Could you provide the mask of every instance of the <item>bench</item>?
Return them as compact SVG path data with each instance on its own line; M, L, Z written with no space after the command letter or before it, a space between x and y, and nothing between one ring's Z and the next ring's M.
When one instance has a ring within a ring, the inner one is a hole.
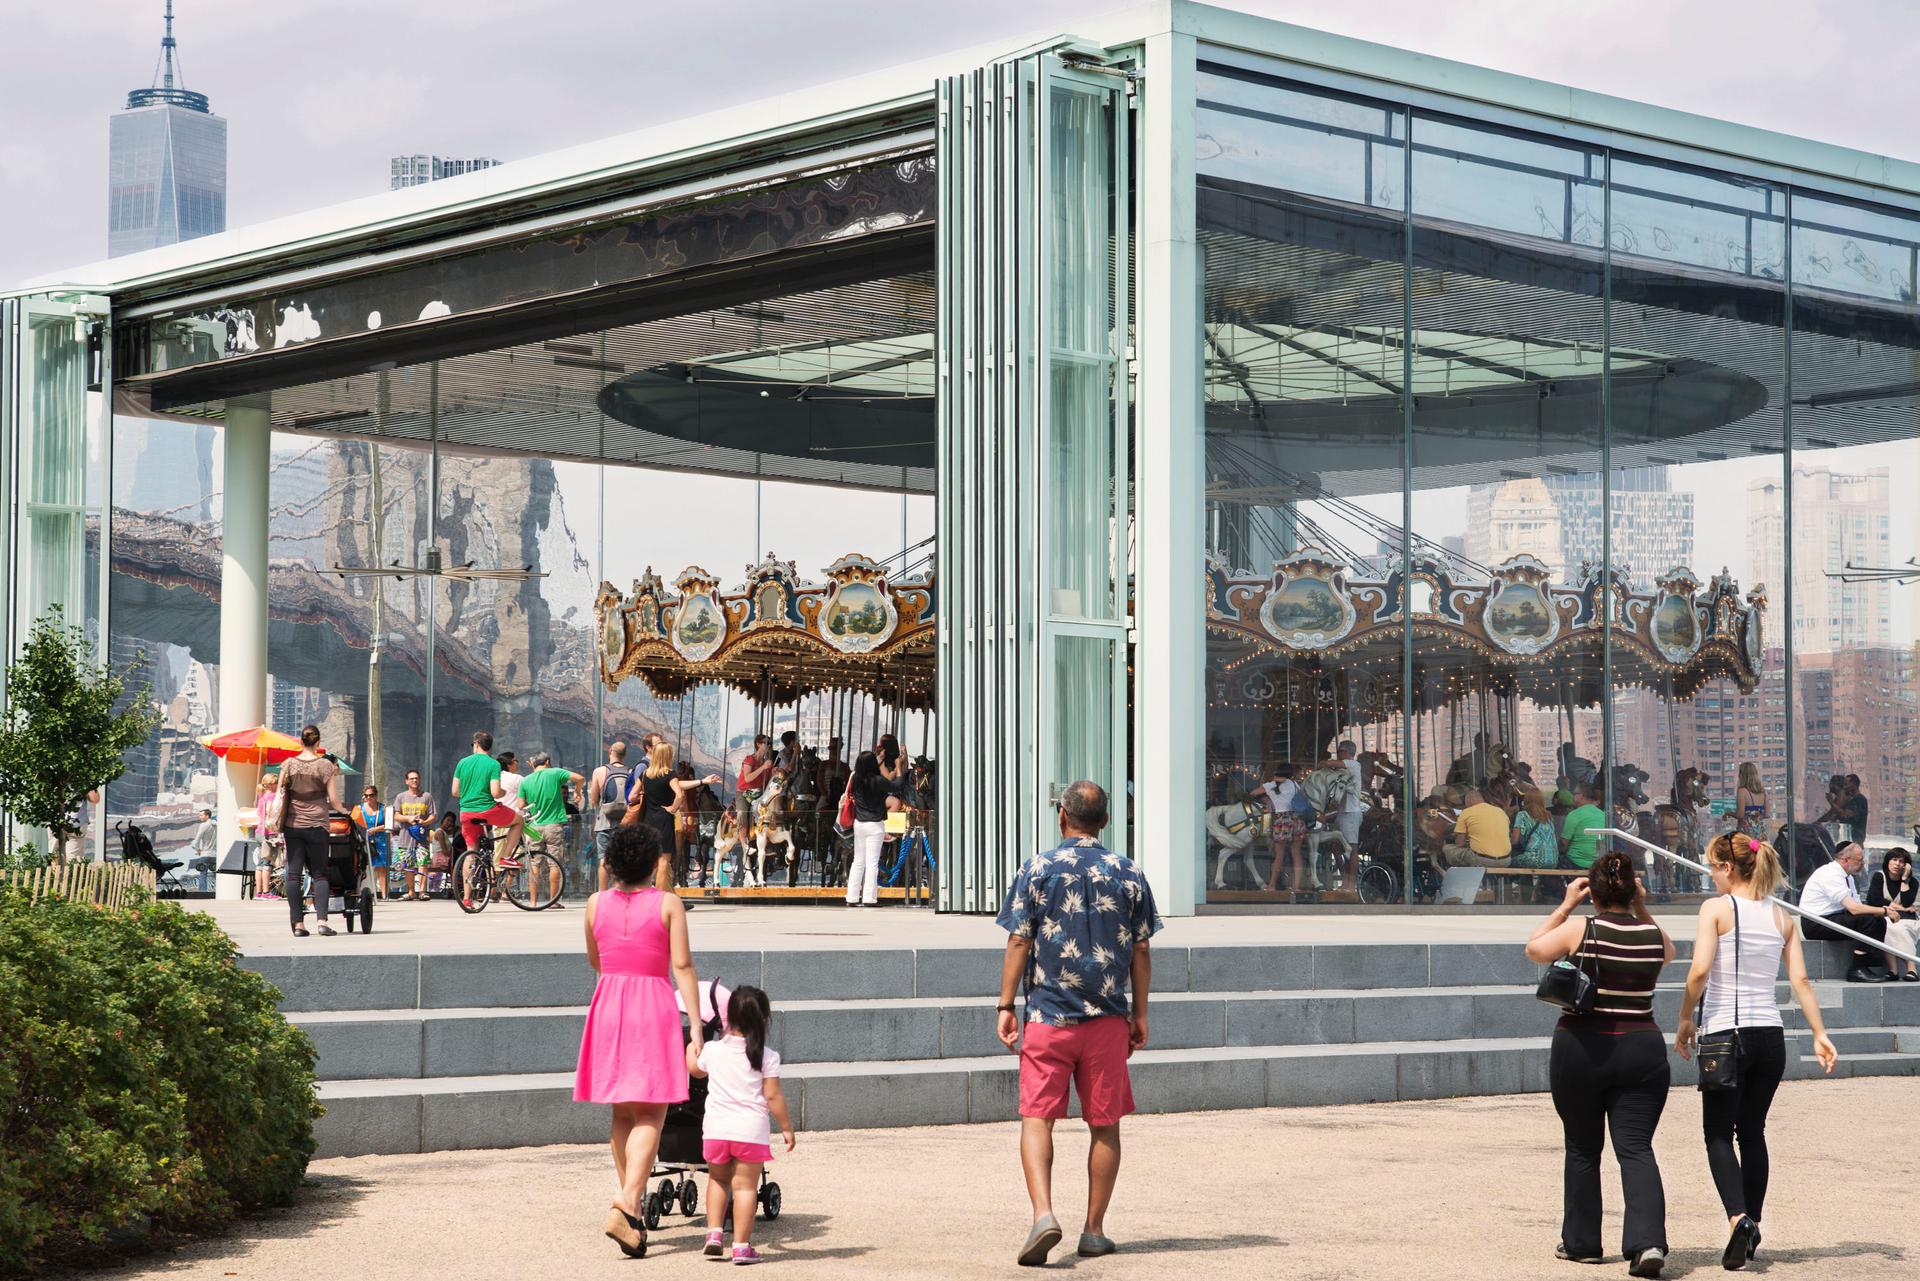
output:
M1494 879L1492 885L1495 903L1513 902L1510 892L1515 886L1516 878L1554 878L1566 880L1588 875L1587 869L1567 868L1504 868L1489 867L1480 869Z

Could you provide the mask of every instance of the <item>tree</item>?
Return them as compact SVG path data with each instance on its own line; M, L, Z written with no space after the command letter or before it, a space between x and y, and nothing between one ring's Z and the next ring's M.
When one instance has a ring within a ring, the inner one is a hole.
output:
M145 741L159 722L159 713L149 707L149 692L144 685L127 698L130 668L118 670L96 664L84 632L68 625L58 605L33 624L20 659L8 670L8 706L0 727L0 809L21 825L54 833L56 845L89 792L119 777L124 771L123 752Z

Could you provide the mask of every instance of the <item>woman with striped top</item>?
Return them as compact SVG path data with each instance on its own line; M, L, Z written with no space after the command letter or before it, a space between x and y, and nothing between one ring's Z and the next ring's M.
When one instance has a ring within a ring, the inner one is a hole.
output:
M1829 1073L1837 1060L1806 971L1800 940L1782 908L1768 901L1784 877L1774 848L1740 831L1715 836L1707 848L1707 861L1719 896L1703 904L1674 1046L1683 1057L1691 1059L1696 1043L1695 1010L1704 1000L1702 1030L1709 1035L1740 1028L1740 1050L1735 1088L1702 1092L1703 1122L1709 1166L1732 1232L1721 1258L1723 1269L1741 1270L1757 1251L1770 1166L1764 1124L1787 1063L1784 1033L1775 987L1784 954L1788 978L1814 1037L1814 1052Z
M1563 902L1529 939L1526 955L1544 965L1569 957L1596 978L1597 996L1591 1015L1563 1015L1553 1035L1549 1087L1565 1133L1563 1221L1557 1257L1582 1262L1602 1261L1600 1161L1609 1128L1621 1175L1625 1204L1622 1243L1632 1277L1658 1277L1667 1257L1664 1190L1652 1142L1671 1084L1665 1041L1652 1015L1652 996L1661 971L1674 955L1673 943L1647 910L1644 889L1628 856L1614 851L1596 859L1589 876L1572 880ZM1597 909L1591 918L1573 919L1575 907L1590 895Z

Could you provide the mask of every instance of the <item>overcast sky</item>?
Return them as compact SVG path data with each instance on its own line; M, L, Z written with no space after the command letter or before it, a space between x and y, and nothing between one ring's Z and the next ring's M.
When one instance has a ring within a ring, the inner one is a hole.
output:
M519 157L942 52L1049 29L1072 30L1074 16L1100 8L1080 0L723 0L701 4L637 0L175 0L186 86L206 93L230 125L228 225L237 226L385 189L390 154L415 151ZM1890 154L1920 157L1911 122L1920 115L1920 6L1909 0L1849 0L1844 6L1801 0L1647 0L1374 0L1345 4L1291 0L1236 0L1239 8L1483 65ZM107 121L130 89L150 84L159 47L162 0L0 0L0 286L104 257Z

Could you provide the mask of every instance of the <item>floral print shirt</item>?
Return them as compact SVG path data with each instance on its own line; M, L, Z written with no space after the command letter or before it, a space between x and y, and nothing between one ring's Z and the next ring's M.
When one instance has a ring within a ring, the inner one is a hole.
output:
M1150 888L1135 863L1105 849L1096 839L1082 836L1029 859L1013 881L997 923L1015 937L1033 940L1026 977L1027 1021L1065 1027L1099 1017L1130 1015L1128 984L1134 944L1148 940L1161 926Z

